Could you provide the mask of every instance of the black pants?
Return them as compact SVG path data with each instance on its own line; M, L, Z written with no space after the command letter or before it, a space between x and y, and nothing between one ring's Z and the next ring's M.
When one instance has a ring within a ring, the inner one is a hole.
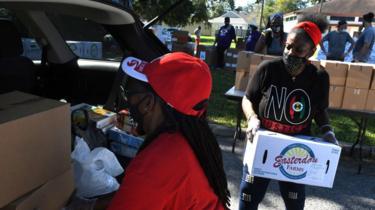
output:
M329 60L344 61L345 59L345 57L339 57L331 56L327 56L327 58L325 59Z
M248 170L247 166L243 166L243 175L240 187L240 195L239 210L254 210L258 209L258 206L265 196L270 179L263 178L250 176ZM287 210L300 210L304 209L305 197L305 185L288 182L279 181L279 188Z
M226 50L227 49L219 46L216 47L217 56L217 60L216 67L220 68L224 68L225 67L224 54Z

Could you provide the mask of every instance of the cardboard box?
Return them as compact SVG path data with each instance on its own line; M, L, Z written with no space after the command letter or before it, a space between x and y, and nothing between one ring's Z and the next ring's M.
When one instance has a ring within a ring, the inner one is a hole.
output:
M238 55L237 64L237 69L241 69L247 71L251 70L250 69L251 57L251 55L255 53L248 51L240 51Z
M375 90L375 74L374 72L372 79L371 85L370 89L373 90ZM373 67L373 71L375 72L375 64Z
M327 60L323 61L322 60L321 64L325 69L328 73L330 78L330 85L341 86L345 86L347 77L348 69L349 66L348 63L341 62L337 61L325 61Z
M249 67L250 71L249 69L251 75L253 75L255 73L258 66L263 60L263 56L265 55L261 54L255 54L255 53L251 55L250 68Z
M364 108L368 111L375 111L375 90L369 90L368 97L367 96L366 108Z
M345 90L342 108L344 109L359 110L363 110L365 109L367 97L369 90L365 89L360 89L350 88L346 87Z
M267 60L272 60L280 58L280 56L265 55L262 56L262 61Z
M0 131L1 135L0 148L0 207L2 207L20 196L45 183L49 180L64 172L70 168L71 132L69 104L23 93L15 91L10 93L0 95Z
M173 41L178 43L183 44L187 43L189 40L189 32L187 31L174 31L172 35L172 39Z
M354 63L349 65L348 75L347 78L346 87L354 88L369 89L372 77L373 69L372 65L358 63Z
M211 66L216 65L216 53L216 48L212 46L209 46L199 45L197 49L197 52L196 56L207 63L207 65Z
M244 164L247 164L249 171L252 176L257 176L272 179L310 185L332 188L341 151L340 147L330 143L324 142L320 139L306 136L289 136L282 134L263 130L259 130L251 143L249 140L247 143L244 159Z
M228 49L225 53L224 62L225 60L225 68L232 71L236 70L238 56L239 50L237 49Z
M249 71L242 69L237 69L236 73L235 84L235 90L238 90L245 91L247 87L248 83L252 76Z
M331 84L329 91L329 107L334 108L341 108L342 106L344 94L345 87L343 86L332 86Z
M0 209L1 210L32 210L36 209L45 210L61 210L67 203L75 188L74 181L73 169L71 169L49 181L48 182L32 192L22 197L11 203L5 207Z
M279 56L272 56L270 55L256 54L255 53L251 55L250 71L251 73L249 74L253 75L255 73L258 66L261 62L268 60L272 60L280 58Z

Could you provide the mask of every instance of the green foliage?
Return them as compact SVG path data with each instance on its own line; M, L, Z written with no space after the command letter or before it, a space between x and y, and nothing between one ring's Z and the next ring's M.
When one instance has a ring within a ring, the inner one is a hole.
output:
M232 12L235 8L235 1L233 0L228 0L228 2L230 6L230 10L232 10Z
M265 2L264 13L264 17L268 17L270 14L278 12L287 13L300 9L304 8L307 6L307 2L304 0L268 0L266 1Z
M183 26L194 23L207 22L209 18L220 16L229 10L234 10L234 0L185 0L184 2L169 13L162 21L164 23L171 26ZM168 1L164 0L135 0L133 6L135 12L141 16L141 19L148 21L161 14L165 11L178 0L172 0Z

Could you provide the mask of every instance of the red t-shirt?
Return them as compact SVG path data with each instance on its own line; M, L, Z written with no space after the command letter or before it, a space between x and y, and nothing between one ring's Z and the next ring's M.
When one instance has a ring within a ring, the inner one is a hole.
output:
M187 209L222 210L224 209L210 185L194 153L185 138L179 133L162 133L133 160L125 172L125 176L119 190L112 201L109 210L114 210L151 209L155 210L176 209L180 210Z

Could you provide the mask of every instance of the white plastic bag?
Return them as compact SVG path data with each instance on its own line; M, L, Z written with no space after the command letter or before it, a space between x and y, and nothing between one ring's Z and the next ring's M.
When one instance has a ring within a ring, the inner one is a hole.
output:
M77 190L76 195L80 197L88 198L110 193L115 191L119 188L119 184L114 177L115 177L123 173L124 171L114 154L106 148L97 148L92 151L91 152L87 144L84 140L80 138L76 138L76 142L74 151L72 152L71 156L74 161L74 166L75 182Z

